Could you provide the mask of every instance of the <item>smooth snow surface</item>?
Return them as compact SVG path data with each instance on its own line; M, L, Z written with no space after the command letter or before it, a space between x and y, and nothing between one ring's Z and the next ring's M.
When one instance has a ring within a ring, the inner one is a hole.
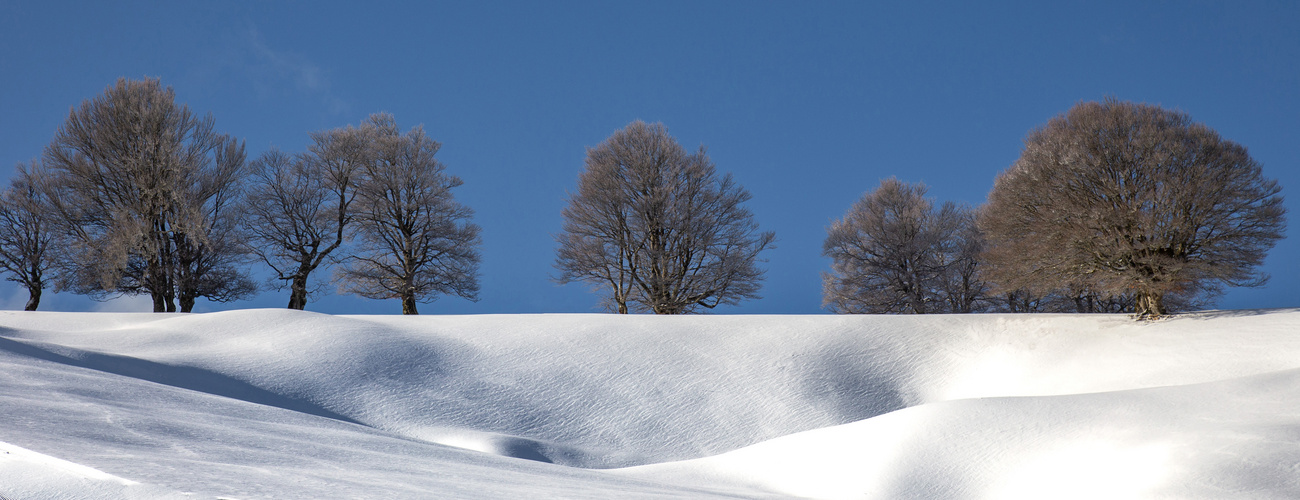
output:
M1109 315L719 316L520 315L427 317L335 316L287 310L249 310L198 315L0 312L0 494L11 500L34 498L786 498L1300 498L1300 311L1234 311L1191 314L1149 324Z

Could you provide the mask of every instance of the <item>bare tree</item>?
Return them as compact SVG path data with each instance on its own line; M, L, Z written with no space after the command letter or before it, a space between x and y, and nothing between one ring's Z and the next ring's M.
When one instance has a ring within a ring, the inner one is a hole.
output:
M939 293L946 305L946 311L953 313L967 313L982 312L991 309L993 302L990 292L990 286L983 276L983 266L978 257L983 252L984 238L976 223L976 211L966 206L957 206L948 219L941 222L946 226L942 229L950 234L941 240L940 267L942 269ZM940 216L945 213L941 209Z
M832 272L823 274L823 303L833 311L845 313L917 313L974 312L986 301L984 284L978 273L978 263L975 258L982 243L978 231L974 229L972 211L947 202L937 209L925 195L925 185L909 185L891 177L852 206L843 219L833 222L824 245L824 255L833 258Z
M1041 296L1035 295L1026 290L1021 289L1003 292L994 304L992 310L1000 312L1022 313L1052 312L1044 309L1045 299Z
M0 269L9 275L8 280L16 282L29 291L29 297L24 310L33 311L38 308L43 290L47 287L54 264L53 232L51 216L46 210L45 196L41 184L44 180L45 172L39 161L33 160L30 166L20 163L8 189L0 195Z
M741 206L751 196L727 174L719 178L703 147L691 155L670 136L663 125L635 121L587 152L586 169L579 177L578 193L571 195L569 205L564 211L564 233L558 236L557 268L561 271L558 283L581 281L610 290L609 305L619 313L629 313L629 308L663 314L681 314L758 297L763 272L755 264L761 251L772 246L776 236L770 232L760 232L750 212Z
M177 295L191 305L195 295L222 300L233 296L208 292L197 284L220 273L205 270L196 256L234 247L209 241L222 222L210 219L233 187L242 177L244 154L242 142L214 132L211 115L199 119L186 106L175 104L174 93L156 80L132 81L121 79L101 96L86 101L72 111L43 155L50 172L48 195L69 258L63 260L65 269L58 284L60 289L101 297L116 293L151 295L155 312L175 312ZM227 272L238 272L230 266L216 266Z
M357 186L355 230L358 242L358 249L339 274L345 291L374 299L401 299L403 314L418 314L416 302L429 302L444 294L452 294L475 301L479 287L477 280L479 227L471 223L472 211L454 200L451 189L462 184L461 179L445 174L445 165L434 158L441 144L426 136L421 126L400 134L391 114L377 114L371 116L363 127L371 146L371 160L365 164Z
M374 136L362 129L347 127L312 134L313 142L307 154L295 157L276 150L262 154L253 164L254 183L248 196L245 211L248 219L247 248L269 266L275 274L270 281L276 289L290 288L289 309L305 309L310 293L318 288L309 285L309 278L314 271L332 261L332 254L345 242L345 235L353 216L351 205L356 195L356 178L364 165L370 162L371 148L368 137Z
M187 208L195 212L191 217L199 222L199 226L190 232L173 231L173 243L176 248L176 284L180 312L191 312L196 299L202 297L215 302L227 302L250 297L258 288L242 265L248 260L244 247L240 247L240 229L243 215L240 211L246 174L243 146L227 140L225 146L217 151L211 168L204 168L194 173L184 198Z
M1285 211L1277 182L1262 177L1261 168L1240 144L1221 138L1216 132L1181 113L1156 106L1110 100L1080 103L1028 135L1020 159L998 177L981 221L989 242L985 257L991 265L991 279L1002 291L1023 290L1038 294L1079 285L1104 297L1132 296L1139 316L1166 315L1171 297L1194 302L1217 293L1224 286L1259 286L1268 278L1255 270L1275 242L1283 236Z

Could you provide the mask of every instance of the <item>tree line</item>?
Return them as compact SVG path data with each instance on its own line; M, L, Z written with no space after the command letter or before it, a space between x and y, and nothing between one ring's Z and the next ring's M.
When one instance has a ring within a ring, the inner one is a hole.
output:
M28 311L37 309L44 288L102 297L149 294L157 312L190 311L199 297L218 302L246 299L263 287L289 292L288 308L301 309L328 284L370 299L400 299L404 315L445 294L477 300L480 237L471 209L457 202L450 191L463 183L434 157L441 146L418 126L402 133L391 114L374 114L358 125L311 133L308 149L294 154L273 149L249 161L242 142L215 132L211 115L198 117L158 80L122 80L73 109L40 158L20 165L0 200L0 270L29 291ZM998 176L987 203L979 207L934 203L924 186L887 178L829 226L823 252L833 263L823 277L823 303L839 313L1128 312L1151 317L1207 304L1226 286L1259 286L1268 278L1255 270L1285 230L1280 188L1241 147L1179 112L1110 99L1080 104L1028 134L1020 159ZM720 174L704 148L688 152L661 125L635 121L587 151L584 169L564 211L556 256L557 283L588 283L612 312L691 313L758 297L764 275L761 254L777 241L743 205L752 197L730 174ZM260 286L247 267L255 261L270 269L270 279Z
M451 189L462 184L434 157L441 145L418 127L402 133L390 114L374 114L360 125L314 133L307 151L294 154L271 150L248 162L243 142L215 131L212 115L199 116L175 100L174 91L154 79L136 81L121 79L100 95L73 108L40 159L21 164L0 201L0 268L30 292L26 310L35 310L46 287L101 298L124 295L150 295L155 312L190 312L199 297L220 303L251 297L259 288L247 266L256 259L271 269L270 289L289 290L288 308L302 309L323 281L312 276L322 267L338 265L334 279L344 291L371 298L400 299L404 314L417 314L417 304L447 294L476 299L479 228L471 222L472 211L454 200Z
M1227 286L1261 286L1269 278L1258 270L1270 248L1284 236L1285 212L1278 182L1266 178L1247 150L1180 112L1149 105L1107 99L1102 102L1083 102L1028 134L1020 158L997 177L986 204L976 209L945 204L939 209L924 197L925 187L889 179L857 202L843 219L833 222L824 249L835 263L824 277L824 302L838 312L908 313L998 311L1019 312L1130 312L1148 318L1207 305Z

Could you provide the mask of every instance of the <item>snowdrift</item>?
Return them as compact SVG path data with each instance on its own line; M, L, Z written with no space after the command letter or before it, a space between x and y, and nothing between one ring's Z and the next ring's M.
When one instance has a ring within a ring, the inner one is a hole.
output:
M0 312L0 494L10 498L322 498L683 497L954 498L1295 498L1300 489L1300 311L1197 312L1150 324L1108 315L785 316L622 317L610 315L506 315L429 317L335 316L288 310L249 310L198 315Z

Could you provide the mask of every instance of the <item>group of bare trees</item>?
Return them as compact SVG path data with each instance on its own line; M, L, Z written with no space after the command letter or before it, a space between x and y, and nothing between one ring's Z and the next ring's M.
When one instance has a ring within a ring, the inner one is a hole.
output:
M249 297L259 289L245 265L257 258L273 269L272 287L290 289L289 308L303 309L314 287L311 273L326 265L341 264L337 279L344 290L377 299L401 299L404 314L416 314L416 303L429 301L444 293L476 298L478 227L469 222L473 212L454 201L450 189L460 184L434 156L440 146L418 127L402 134L389 114L377 114L360 126L315 133L309 151L295 156L273 150L247 163L242 142L215 132L212 116L197 117L157 80L120 80L100 95L73 109L40 160L21 165L0 200L0 268L30 292L27 310L35 310L45 287L98 297L149 294L156 312L191 311L199 297L220 303Z
M247 197L246 251L263 261L272 271L271 287L290 290L289 309L304 309L310 295L325 283L311 280L312 273L324 265L341 264L337 277L343 290L373 299L400 299L404 314L417 314L417 303L430 301L444 294L476 300L479 228L471 222L472 210L456 202L450 190L463 182L445 173L445 165L433 157L441 146L417 127L402 135L391 114L375 114L361 125L314 133L308 151L294 156L272 149L252 162L253 179ZM351 242L344 258L335 252Z
M295 154L272 150L247 163L242 142L214 131L212 116L197 117L156 80L122 81L72 110L41 159L21 165L0 199L0 270L30 291L29 310L35 310L46 287L100 297L116 294L149 294L157 311L190 311L199 297L220 302L246 298L258 289L245 266L254 259L270 268L270 288L289 290L288 308L303 309L314 292L333 280L343 291L374 299L400 299L404 314L417 314L417 305L447 294L477 300L480 229L450 191L463 183L434 157L441 146L418 127L402 133L391 115L377 113L358 125L313 133L307 151ZM1283 231L1285 211L1277 182L1267 179L1245 149L1179 112L1111 99L1080 104L1028 134L1020 159L999 175L986 205L977 209L929 200L925 187L888 178L830 225L823 249L833 268L823 275L825 306L841 313L963 313L987 311L1133 312L1145 317L1206 304L1226 286L1257 286L1268 278L1256 270ZM635 121L587 152L586 165L564 211L555 265L558 283L585 282L604 294L610 311L680 314L756 298L763 278L759 255L776 241L743 206L752 196L728 174L719 175L703 147L689 153L660 125ZM331 280L316 275L327 266L336 269Z
M255 259L270 268L269 288L289 291L288 308L303 309L314 292L335 281L342 291L376 299L400 299L404 314L417 314L417 305L447 294L477 300L480 233L469 208L455 201L451 190L463 183L434 157L442 146L417 127L402 134L391 114L374 114L360 125L313 133L306 152L292 154L273 149L246 163L243 143L213 131L212 117L197 117L156 80L122 80L72 111L41 159L20 167L0 201L0 269L31 292L27 308L34 311L45 287L101 297L150 294L156 312L191 311L198 297L220 302L246 298L258 289L244 266ZM571 201L557 261L560 282L587 281L612 290L611 306L621 312L684 313L756 297L763 273L756 265L758 253L772 246L774 234L760 231L743 205L751 196L727 175L718 176L704 149L689 154L660 126L637 121L588 153L588 166ZM335 268L332 281L316 275L325 267Z
M1109 99L1082 103L1029 134L1020 159L998 177L987 204L977 209L927 199L926 187L888 178L829 227L823 253L832 259L832 270L823 275L823 305L840 313L1130 312L1146 318L1206 305L1226 286L1259 286L1268 278L1257 270L1267 252L1283 236L1285 212L1277 183L1262 176L1260 167L1242 147L1178 111ZM567 209L556 262L560 282L582 281L607 291L609 309L680 313L756 297L762 277L757 256L775 240L771 232L759 232L749 212L740 206L750 196L727 175L718 179L703 149L689 155L663 128L637 121L588 151L586 166Z
M1111 100L1081 103L1028 135L1020 159L998 177L986 205L975 215L948 205L937 211L923 198L924 188L887 180L830 227L824 253L834 260L832 271L824 276L824 302L835 311L883 313L968 312L977 310L1103 312L1131 312L1146 318L1206 304L1226 286L1259 286L1268 278L1257 270L1268 250L1283 236L1285 211L1277 182L1262 177L1261 168L1242 147L1181 113L1156 106ZM952 307L952 291L967 295L971 308ZM952 288L959 276L965 286Z

